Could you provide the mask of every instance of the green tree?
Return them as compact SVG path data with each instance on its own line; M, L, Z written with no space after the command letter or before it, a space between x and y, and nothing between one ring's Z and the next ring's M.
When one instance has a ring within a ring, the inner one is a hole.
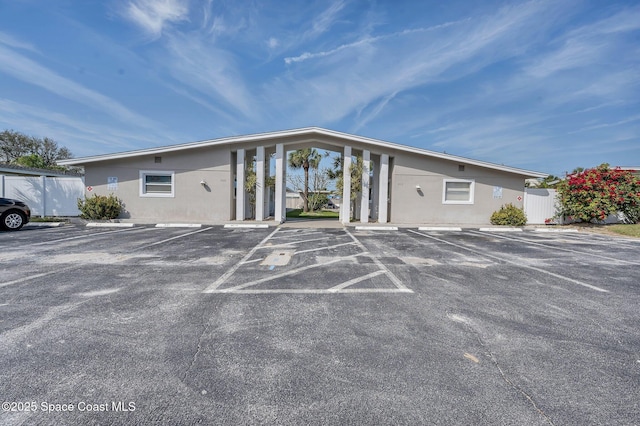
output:
M303 187L304 199L303 212L309 212L309 168L317 169L323 156L314 148L306 148L290 152L288 158L288 164L293 169L304 169L304 183Z
M245 180L244 184L245 192L248 194L252 217L255 219L257 190L258 182L257 183L256 162L255 157L249 165L250 166L245 168ZM265 188L275 188L275 177L269 175L269 162L265 162Z
M37 154L29 154L18 158L14 163L22 166L43 169L47 168L45 161Z
M350 199L351 203L349 211L350 219L352 218L351 214L354 210L357 198L360 193L362 186L362 176L364 168L364 161L362 156L355 156L355 160L351 162L350 171L351 180L350 191ZM334 157L333 168L329 172L329 177L336 180L336 189L339 195L343 195L344 181L343 176L344 174L343 169L344 161L341 155L337 157ZM370 168L371 171L371 164L369 164Z
M70 150L65 147L60 147L57 142L50 138L41 139L11 130L5 130L0 133L0 161L32 167L58 169L65 169L57 166L57 160L72 158L73 156Z
M558 184L557 188L560 198L560 215L587 222L596 221L603 221L609 214L623 213L628 220L635 223L640 219L640 180L629 171L618 168L612 169L605 163L595 168L578 171L567 176L567 178Z

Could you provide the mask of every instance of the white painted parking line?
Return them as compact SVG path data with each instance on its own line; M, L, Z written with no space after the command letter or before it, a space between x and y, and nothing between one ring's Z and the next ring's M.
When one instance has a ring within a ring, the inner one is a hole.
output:
M508 240L515 241L524 242L531 245L539 246L555 250L567 252L601 258L607 260L635 265L638 263L634 261L628 261L623 259L600 255L595 253L582 251L555 246L534 241L525 238L521 238L512 236L510 237L499 235L495 235L491 234L491 237L496 238L500 238ZM474 231L468 231L472 233L485 236L488 235L480 232Z
M36 243L30 244L25 245L31 246L35 246L48 244L73 240L85 238L91 238L95 236L99 236L109 234L124 232L140 232L150 229L148 228L128 228L124 229L121 229L109 231L100 232L84 234L71 237L61 238L62 239L44 241Z
M535 227L534 232L547 233L577 233L580 232L576 229L563 229L543 228L536 228Z
M409 289L381 262L378 258L371 256L371 257L374 262L378 267L386 272L386 274L396 287L404 291L413 292L413 291ZM358 246L366 253L367 248L357 239L346 229L344 230Z
M369 254L365 252L343 257L335 258L331 260L324 262L305 266L263 278L232 287L222 289L218 292L232 292L273 280L302 272L307 270L329 265L348 260Z
M60 269L54 270L29 276L23 277L22 278L6 282L0 284L0 288L6 287L8 286L25 282L39 278L47 276L61 272L64 272L72 269L79 268L78 266L73 266L75 267L71 267Z
M203 291L203 293L212 293L216 291L218 287L228 280L239 268L239 267L245 263L273 236L278 232L280 228L276 228L274 231L267 236L257 245L252 248L238 263L234 265L226 272L221 276L212 284Z
M192 235L212 229L212 227L208 227L206 228L184 234L176 236L156 242L137 248L136 250L140 250L155 246L161 244L181 238Z
M423 227L419 227L418 230L423 231L462 231L462 227L450 227L440 226L442 227L435 226L429 227L431 226L427 226Z
M558 274L536 267L519 262L513 261L499 256L495 256L487 253L458 244L412 230L408 230L409 232L449 245L474 253L481 256L491 258L523 268L534 270L578 285L600 292L609 293L609 291L605 289L577 280Z
M177 223L176 223L159 223L155 225L155 228L201 228L202 224Z
M329 239L333 239L336 237L334 236L328 236L326 237L318 238L314 239L304 240L293 241L285 243L277 244L266 246L261 247L261 248L266 249L271 249L279 247L287 247L292 245L301 244L305 244L311 242L320 241Z
M348 288L336 291L332 291L323 289L251 289L237 290L231 293L220 290L216 290L209 293L244 294L249 294L253 295L260 294L317 294L332 295L346 293L413 293L412 291L407 289L387 288L373 288L369 289L361 288L351 289Z
M134 223L124 223L98 222L90 222L86 224L86 227L110 227L125 228L129 228L134 227Z
M327 250L339 247L350 245L354 245L357 243L353 242L346 242L348 243L343 243L330 246L316 248L297 251L296 252L295 254L299 254L312 252L316 251Z
M382 270L378 270L363 276L352 279L335 286L328 289L328 291L333 292L337 292L346 288L350 286L361 282L368 279L373 278L377 276L382 274L386 274L386 271Z

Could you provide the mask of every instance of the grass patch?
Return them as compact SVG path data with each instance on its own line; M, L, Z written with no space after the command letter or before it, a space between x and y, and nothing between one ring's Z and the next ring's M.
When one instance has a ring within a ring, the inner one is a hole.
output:
M301 209L295 209L293 210L287 211L286 216L288 218L294 218L317 219L335 219L339 218L339 212L335 211L324 210L304 213Z
M618 224L614 225L607 226L607 229L614 233L627 236L636 237L640 238L640 224Z

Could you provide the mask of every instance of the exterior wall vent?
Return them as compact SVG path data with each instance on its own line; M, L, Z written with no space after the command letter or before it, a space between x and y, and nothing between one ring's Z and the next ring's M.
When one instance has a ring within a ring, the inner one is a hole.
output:
M162 157L160 156L155 156L155 163L161 163L162 161Z

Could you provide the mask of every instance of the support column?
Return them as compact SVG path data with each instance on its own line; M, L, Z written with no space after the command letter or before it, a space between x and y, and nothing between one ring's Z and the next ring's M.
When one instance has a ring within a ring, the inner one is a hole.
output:
M371 185L371 218L376 222L378 218L378 212L379 186L379 166L380 162L378 157L377 161L373 160L373 173Z
M245 149L238 149L236 157L236 220L243 221L245 217L245 190L244 186L245 180Z
M276 144L275 169L276 174L275 177L275 215L274 219L276 223L284 223L286 216L286 197L284 181L285 180L284 159L285 154L283 144Z
M386 223L388 220L388 188L389 166L389 156L386 154L381 154L380 159L379 185L378 208L378 223Z
M266 191L265 190L265 150L264 146L258 146L256 149L256 185L255 194L256 194L255 201L255 220L259 221L263 221L264 217L264 207L265 203L264 200Z
M361 191L361 200L360 219L361 223L368 223L369 219L369 206L370 170L370 151L366 150L363 150L363 168L361 180L362 184Z
M351 191L351 177L350 172L352 161L351 157L352 153L351 146L344 146L343 163L343 191L341 203L340 218L341 223L346 225L350 223Z

